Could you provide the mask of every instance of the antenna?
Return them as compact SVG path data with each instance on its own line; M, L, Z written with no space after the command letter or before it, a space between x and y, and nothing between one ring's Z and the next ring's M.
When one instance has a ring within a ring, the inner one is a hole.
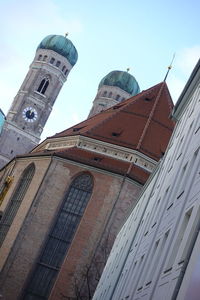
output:
M164 79L164 83L165 82L168 76L170 69L171 71L173 60L174 62L175 54L174 52L172 59L172 60L169 66L168 65L168 69Z
M65 37L67 37L69 33L67 31L65 34Z
M129 72L130 70L130 68L127 68L126 71Z

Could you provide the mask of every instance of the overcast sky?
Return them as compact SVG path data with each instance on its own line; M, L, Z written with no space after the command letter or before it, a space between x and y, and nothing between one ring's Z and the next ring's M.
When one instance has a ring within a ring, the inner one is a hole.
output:
M176 101L200 55L200 41L199 36L200 20L199 16L200 8L200 2L196 0L154 0L150 1L144 0L137 1L133 0L103 0L99 1L85 0L70 1L66 0L4 0L0 0L0 6L1 16L0 20L1 36L0 42L1 46L0 57L0 88L1 94L0 107L6 114L22 82L34 57L35 51L39 43L48 34L64 34L69 31L69 37L77 49L79 57L58 97L52 113L46 125L42 138L50 136L71 126L86 118L94 100L100 80L112 70L126 70L129 66L131 74L137 79L142 91L149 88L163 80L174 53L176 54L172 69L167 79L167 83L174 102Z

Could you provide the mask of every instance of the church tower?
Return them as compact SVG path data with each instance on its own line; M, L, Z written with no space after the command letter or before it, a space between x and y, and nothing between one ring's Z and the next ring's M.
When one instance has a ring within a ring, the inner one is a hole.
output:
M106 75L100 82L97 94L93 102L93 105L88 117L90 118L91 117L96 114L113 106L133 96L134 96L140 92L140 88L136 80L130 73L123 71L119 71L115 70Z
M72 68L75 64L78 57L77 50L69 39L63 36L57 35L49 35L43 39L36 50L36 54L27 74L8 112L0 137L0 168L16 155L29 152L31 150L39 143L41 134L57 97Z

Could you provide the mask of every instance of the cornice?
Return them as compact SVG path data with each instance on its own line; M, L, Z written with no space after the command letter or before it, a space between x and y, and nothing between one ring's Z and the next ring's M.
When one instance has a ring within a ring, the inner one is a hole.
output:
M58 151L75 147L96 153L102 154L106 156L114 158L118 160L129 162L146 170L150 173L153 171L157 163L156 161L143 154L138 151L128 148L101 141L83 136L79 135L75 135L77 136L72 136L56 138L47 139L39 146L34 149L33 153L44 150L47 151Z

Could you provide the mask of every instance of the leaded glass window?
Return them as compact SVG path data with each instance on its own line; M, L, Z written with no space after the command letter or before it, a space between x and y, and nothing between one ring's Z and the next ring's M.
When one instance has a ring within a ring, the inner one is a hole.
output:
M75 178L65 195L59 212L56 218L54 225L51 230L37 263L29 282L25 290L24 297L25 300L43 299L47 299L53 286L61 266L80 221L91 195L93 187L93 180L90 174L85 173Z
M35 172L35 166L32 162L24 171L21 176L17 185L17 186L3 215L0 224L0 246L1 246L12 223L15 217L23 199L30 184L32 179Z

